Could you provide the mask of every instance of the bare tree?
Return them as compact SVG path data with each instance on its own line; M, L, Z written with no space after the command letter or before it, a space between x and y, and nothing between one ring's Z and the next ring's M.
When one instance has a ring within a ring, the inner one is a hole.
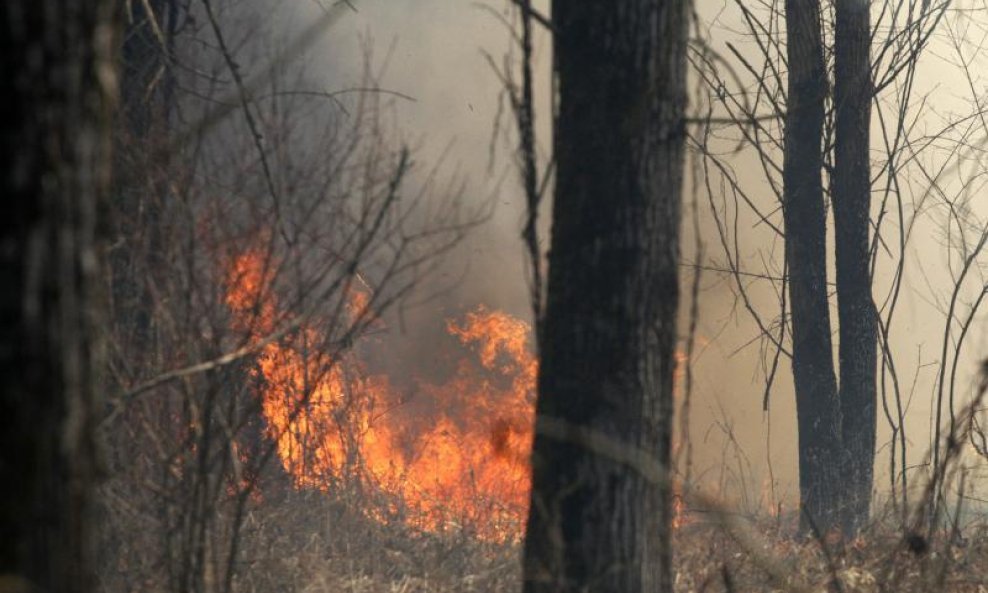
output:
M789 69L783 186L793 331L793 362L799 422L801 498L804 521L826 529L839 524L846 534L854 533L867 521L872 489L877 413L876 388L877 318L871 294L870 244L869 239L871 200L869 148L872 92L870 58L869 2L836 2L835 52L833 201L835 226L836 280L839 332L839 388L834 378L826 272L826 219L822 187L824 104L828 86L825 68L819 3L786 2Z
M835 503L838 498L839 484L837 469L839 428L839 409L833 364L829 308L826 277L826 218L822 183L824 106L827 90L819 1L788 0L786 4L787 50L789 69L783 165L783 202L792 330L792 366L796 393L799 443L801 519L807 528L812 524L830 526L838 518Z
M566 0L553 4L552 20L559 101L553 152L557 166L546 306L540 334L541 365L533 464L533 491L524 556L525 591L671 591L670 542L671 487L668 472L671 455L672 391L678 298L679 235L686 96L685 80L688 3L674 0L624 0L608 3ZM645 458L661 472L645 472L635 461Z
M868 521L873 482L877 417L876 371L878 338L877 315L872 295L870 252L871 205L870 150L871 106L874 94L872 82L870 54L871 44L870 3L857 0L838 0L835 5L835 70L834 101L835 137L832 199L834 212L836 267L836 289L839 323L839 380L841 456L840 473L846 493L840 523L845 533L854 534ZM793 240L796 234L790 233L789 240Z

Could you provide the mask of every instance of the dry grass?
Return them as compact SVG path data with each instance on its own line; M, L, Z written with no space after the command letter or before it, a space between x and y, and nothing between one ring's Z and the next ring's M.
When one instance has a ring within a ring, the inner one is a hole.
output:
M446 533L424 533L397 523L384 524L368 517L360 509L360 499L332 498L320 492L287 492L282 500L263 502L249 513L245 533L244 565L236 590L253 592L296 591L300 593L345 592L362 593L491 592L520 590L520 546L516 544L494 544L479 541L469 533L451 527Z
M293 493L276 505L262 504L251 512L245 537L244 566L236 589L243 591L270 591L382 593L501 592L520 591L520 544L497 545L480 542L468 534L453 529L443 534L420 533L397 524L382 524L354 510L353 501L333 500L320 493ZM751 529L752 538L741 540L715 521L696 517L677 531L675 545L675 592L686 593L806 591L811 592L988 592L988 523L975 522L954 535L941 534L930 540L906 535L899 529L879 525L852 542L801 540L794 537L793 518L741 518Z
M394 520L383 522L373 518L369 508L380 508L381 501L361 487L338 482L331 491L297 490L284 475L272 470L245 513L232 591L247 593L373 593L520 592L520 543L496 544L479 540L467 529L450 527L441 533L426 533ZM969 592L988 593L988 513L973 498L965 497L964 513L959 502L945 511L948 518L963 517L955 526L930 536L901 526L896 512L876 513L883 518L854 541L841 541L839 537L797 538L795 516L791 513L779 516L740 514L713 504L708 512L687 511L674 535L675 592L680 593L754 592L871 593ZM108 557L103 567L103 592L176 590L160 557L162 537L155 532L166 528L147 520L154 515L125 512L128 505L108 504L107 515L116 547L105 546ZM223 591L221 575L225 569L221 554L207 553L219 559L208 569L202 591ZM217 526L229 520L229 512L221 508ZM216 550L225 544L221 534Z
M699 522L684 526L677 532L675 549L676 592L765 592L788 591L829 592L988 592L988 525L980 521L954 534L942 533L928 539L923 535L884 525L876 525L853 541L843 543L836 537L803 539L795 537L794 519L761 518L750 521L759 543L756 550L749 543L744 544L716 524ZM782 575L782 579L771 577L773 572Z

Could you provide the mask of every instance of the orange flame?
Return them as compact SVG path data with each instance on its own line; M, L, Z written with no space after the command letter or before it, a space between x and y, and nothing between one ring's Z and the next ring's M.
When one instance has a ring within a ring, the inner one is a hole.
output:
M672 500L672 515L671 524L673 530L678 530L686 524L687 517L686 516L687 511L685 502L680 492L678 487L674 489Z
M408 403L385 375L371 375L353 350L331 355L313 353L320 337L312 327L303 327L289 337L265 345L259 352L255 373L262 386L260 394L267 436L276 442L279 459L297 486L327 490L351 478L373 490L373 499L386 501L367 512L382 521L400 515L409 525L435 532L457 524L489 542L519 540L527 513L530 476L527 457L533 438L536 361L528 346L529 324L504 313L481 307L446 325L447 332L468 350L449 379L438 384L418 379L416 400ZM234 318L234 327L256 340L274 331L279 307L270 285L273 276L260 253L249 250L235 258L228 268L226 302ZM370 294L351 290L347 307L353 318L367 310Z

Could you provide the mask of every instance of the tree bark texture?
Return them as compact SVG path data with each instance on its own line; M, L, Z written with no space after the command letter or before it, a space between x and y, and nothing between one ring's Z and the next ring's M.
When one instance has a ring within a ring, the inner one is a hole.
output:
M5 215L0 222L0 323L0 482L0 571L5 583L50 592L84 592L92 589L91 513L98 466L95 426L100 412L94 378L98 350L95 338L104 324L96 306L99 280L96 242L100 203L109 178L109 116L112 110L115 1L109 0L8 0L0 4L0 77L8 86L6 109L0 119Z
M681 0L557 0L552 4L559 99L554 145L557 166L547 298L541 344L537 431L533 455L533 489L524 558L524 591L587 591L632 593L671 591L670 548L670 485L667 479L651 479L618 458L577 439L562 439L539 428L549 421L602 435L631 453L644 452L667 470L670 458L683 156L688 2Z
M839 323L839 356L842 458L842 477L846 491L841 524L846 534L854 534L867 522L873 479L873 463L875 454L876 398L877 316L871 290L869 229L871 204L869 154L872 83L870 68L870 20L868 0L836 0L835 59L835 160L832 197L835 224L836 282Z
M801 519L802 530L825 529L837 523L840 477L837 473L840 431L839 403L833 360L826 260L826 217L822 185L824 102L827 92L819 0L786 0L787 55L789 68L787 113L785 121L783 210L786 233L786 255L789 272L792 336L792 361L797 407Z

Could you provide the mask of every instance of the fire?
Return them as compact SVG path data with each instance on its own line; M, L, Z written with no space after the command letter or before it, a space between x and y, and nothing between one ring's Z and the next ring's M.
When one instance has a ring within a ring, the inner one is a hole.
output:
M258 381L267 437L276 443L279 461L297 487L329 490L340 484L358 484L369 492L367 513L382 521L400 518L410 525L433 532L457 525L488 541L514 541L520 539L527 514L530 476L527 457L533 439L535 382L538 364L530 349L528 324L507 314L482 307L446 323L446 331L464 348L451 376L439 383L417 378L410 399L385 374L371 374L355 347L336 352L318 352L326 340L314 327L303 326L289 336L263 346L258 355L254 376ZM249 250L236 257L227 268L226 301L236 327L251 339L260 339L274 331L279 313L279 302L272 289L271 265L259 252ZM352 320L368 309L370 297L368 291L350 290L346 307Z
M686 524L686 515L687 511L685 502L680 491L678 484L674 488L672 503L672 515L671 524L673 530L679 530Z
M760 503L761 509L765 510L770 518L775 519L780 519L784 510L784 505L783 501L778 499L771 476L767 474L763 477L760 498Z

